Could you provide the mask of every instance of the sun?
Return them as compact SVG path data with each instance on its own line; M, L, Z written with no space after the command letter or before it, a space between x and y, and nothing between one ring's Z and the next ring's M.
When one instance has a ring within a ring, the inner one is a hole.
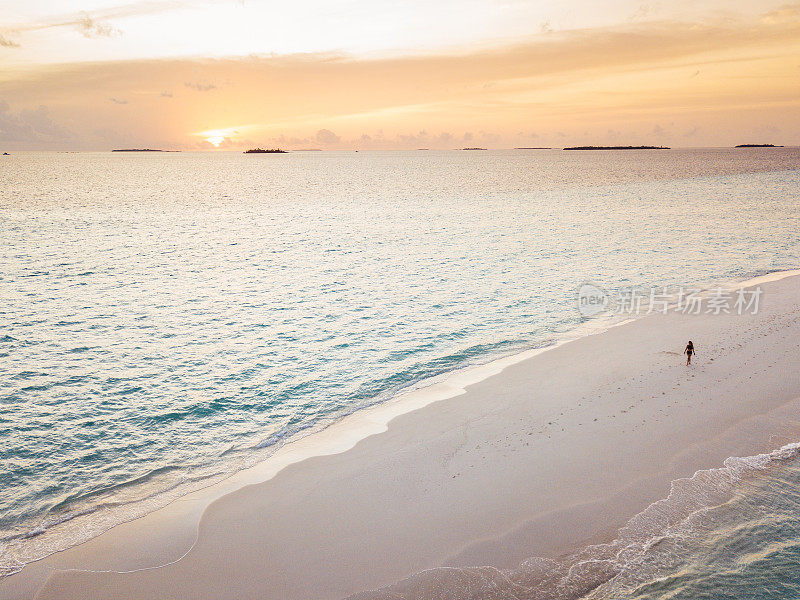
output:
M198 137L205 144L209 144L214 148L224 148L229 149L237 145L236 137L240 134L241 127L228 127L224 128L209 129L196 132L192 134Z

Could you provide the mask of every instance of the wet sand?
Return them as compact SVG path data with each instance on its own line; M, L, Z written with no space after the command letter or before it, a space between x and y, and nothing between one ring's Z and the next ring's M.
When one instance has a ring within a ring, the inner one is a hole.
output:
M668 494L671 481L721 464L727 456L762 453L800 439L800 319L800 276L763 283L759 314L704 315L654 314L531 356L467 387L463 392L394 417L385 428L380 418L359 414L361 436L336 441L337 428L288 446L254 471L231 479L215 490L193 495L137 521L117 527L90 542L27 566L22 572L0 583L0 597L11 598L74 599L216 598L235 599L334 599L385 586L423 570L446 565L511 567L532 556L556 557L594 541L610 540L627 519ZM694 365L686 367L681 352L690 337L698 350Z

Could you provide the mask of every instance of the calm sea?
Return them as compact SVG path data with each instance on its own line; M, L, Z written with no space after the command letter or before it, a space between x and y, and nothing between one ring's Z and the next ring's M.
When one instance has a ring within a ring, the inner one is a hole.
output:
M76 543L261 460L294 436L306 435L350 413L441 373L561 339L582 323L575 292L587 280L612 292L628 286L706 286L800 265L800 150L793 148L596 152L533 151L301 152L279 155L224 153L15 153L0 160L0 573L10 573L31 560ZM788 485L784 493L800 497L797 486Z

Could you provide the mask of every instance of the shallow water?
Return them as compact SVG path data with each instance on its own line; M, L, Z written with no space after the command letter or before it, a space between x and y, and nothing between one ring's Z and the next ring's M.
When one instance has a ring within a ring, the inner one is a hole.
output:
M799 597L800 581L796 563L800 557L800 463L799 444L791 444L764 455L728 459L722 467L698 472L692 477L673 482L668 497L655 503L629 521L612 542L591 546L560 560L532 557L513 569L501 570L490 567L431 569L386 588L357 594L348 600L412 600L420 598L440 600L643 600L680 599L780 600Z
M252 156L232 153L128 154L16 153L0 164L0 432L0 571L10 572L30 560L86 538L266 457L280 444L437 374L559 339L582 323L575 296L579 286L588 280L610 291L633 285L703 286L800 265L800 150L780 149L568 153L555 151L300 153Z
M758 471L748 473L735 487L726 502L700 510L677 526L642 557L641 563L628 573L598 590L591 598L624 598L643 600L662 598L696 598L774 600L800 597L800 572L797 567L800 556L800 462L796 447L783 449L784 458L757 467Z

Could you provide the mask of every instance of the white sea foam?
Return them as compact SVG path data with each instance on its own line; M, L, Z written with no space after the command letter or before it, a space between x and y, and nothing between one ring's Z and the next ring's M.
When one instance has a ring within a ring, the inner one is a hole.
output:
M681 538L688 538L699 534L697 523L703 514L725 504L737 491L743 481L751 477L768 476L770 468L779 468L784 462L796 460L800 453L800 443L792 443L772 452L748 457L731 457L725 460L723 467L698 471L691 477L672 481L668 496L649 505L645 510L631 518L619 531L613 542L588 546L565 558L558 560L536 557L525 560L515 569L502 570L489 566L466 568L440 568L427 570L386 588L354 594L348 600L415 600L419 598L435 598L439 600L562 600L619 598L622 587L635 587L636 582L647 581L665 568L664 554L671 560L679 557L670 556L671 548L663 547ZM655 551L660 553L659 560L652 560Z

